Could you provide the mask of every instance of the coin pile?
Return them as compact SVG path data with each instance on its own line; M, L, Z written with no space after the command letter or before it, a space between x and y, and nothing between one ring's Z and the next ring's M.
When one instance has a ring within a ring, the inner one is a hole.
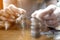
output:
M31 18L31 34L32 36L37 38L40 37L40 30L39 21L35 18Z

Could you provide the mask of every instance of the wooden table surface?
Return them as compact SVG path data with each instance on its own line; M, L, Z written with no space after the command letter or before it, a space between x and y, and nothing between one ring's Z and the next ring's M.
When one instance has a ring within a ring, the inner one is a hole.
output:
M8 31L1 29L0 30L0 40L50 40L52 39L45 37L47 36L40 36L40 38L35 38L31 37L31 35L30 30L25 30L19 29L21 30L14 30L16 29L12 30L13 29L9 30L6 30Z

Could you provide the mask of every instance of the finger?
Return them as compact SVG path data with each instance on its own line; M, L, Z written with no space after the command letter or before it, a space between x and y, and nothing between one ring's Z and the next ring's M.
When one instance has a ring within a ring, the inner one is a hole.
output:
M9 14L10 17L8 18L12 18L15 19L15 16L12 11L10 11L7 7L5 10L6 14Z
M9 14L6 14L5 10L1 10L1 16L3 16L7 18L9 17Z

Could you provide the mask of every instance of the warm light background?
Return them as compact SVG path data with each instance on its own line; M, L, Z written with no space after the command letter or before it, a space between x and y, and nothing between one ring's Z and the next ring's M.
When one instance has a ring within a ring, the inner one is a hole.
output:
M3 0L0 0L0 9L4 8L3 7Z
M0 9L4 8L3 7L3 0L0 0ZM41 2L41 0L38 0L38 2Z

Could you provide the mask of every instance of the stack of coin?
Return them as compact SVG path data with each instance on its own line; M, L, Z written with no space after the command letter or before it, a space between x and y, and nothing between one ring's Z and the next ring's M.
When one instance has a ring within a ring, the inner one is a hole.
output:
M31 18L31 34L32 36L37 38L40 37L40 30L39 21L35 18Z
M54 32L54 40L60 40L60 30L59 32L58 30Z

